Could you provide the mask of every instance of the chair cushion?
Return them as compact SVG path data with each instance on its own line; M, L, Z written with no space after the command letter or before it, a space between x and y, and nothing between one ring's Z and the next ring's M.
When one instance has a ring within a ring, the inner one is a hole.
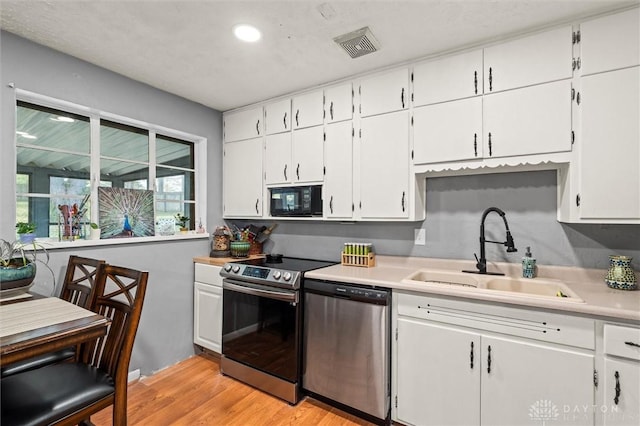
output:
M54 421L74 412L113 393L115 389L114 381L109 375L94 367L79 363L63 363L48 366L3 378L0 382L0 422L1 426L20 425L36 425L49 424Z
M10 364L0 369L0 378L4 378L14 374L20 373L39 368L48 365L53 364L67 360L75 356L75 346L58 351L45 354Z

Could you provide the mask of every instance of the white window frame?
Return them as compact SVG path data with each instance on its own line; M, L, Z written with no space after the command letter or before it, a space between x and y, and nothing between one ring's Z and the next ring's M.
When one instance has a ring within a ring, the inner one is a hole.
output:
M149 185L148 189L154 191L154 205L156 189L156 160L155 155L156 135L166 136L194 143L194 187L195 201L184 201L188 203L195 203L196 218L193 218L196 229L201 219L204 229L208 229L206 221L207 217L206 203L207 185L207 138L158 125L103 111L21 89L15 88L15 100L26 102L88 117L90 121L91 153L90 168L91 190L91 200L97 200L100 177L100 120L107 120L147 130L149 134ZM73 240L73 246L108 245L159 241L164 240L202 238L209 238L209 233L199 233L195 230L185 234L179 234L167 236L161 236L92 240ZM38 243L46 243L46 248L69 248L70 242L62 242L52 239L38 239ZM91 222L98 222L98 209L91 209ZM14 183L13 188L15 201L17 195ZM179 170L192 170L176 167L170 167ZM13 164L18 164L15 158Z

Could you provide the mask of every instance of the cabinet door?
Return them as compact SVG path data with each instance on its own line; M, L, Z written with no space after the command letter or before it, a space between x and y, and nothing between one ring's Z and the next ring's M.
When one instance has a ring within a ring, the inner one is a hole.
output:
M571 150L571 85L569 80L555 82L484 96L483 107L484 157L502 157L567 151Z
M323 119L324 110L323 99L323 93L322 90L313 92L298 96L293 98L293 106L292 110L293 116L293 129L299 129L312 126L323 125Z
M263 184L262 173L262 137L247 140L227 143L223 147L223 196L224 200L223 213L225 217L262 217L262 199Z
M325 117L326 123L332 123L347 120L351 120L353 115L353 94L352 83L340 85L325 89Z
M407 110L361 119L361 138L359 150L360 181L360 215L364 218L408 218L409 194L408 190L409 174L409 116Z
M323 179L323 167L324 163L323 154L323 140L324 134L322 125L293 131L292 152L292 178L294 182L321 182Z
M269 104L265 106L265 120L266 134L268 135L292 130L291 129L291 99L286 99L284 100Z
M262 107L252 108L252 109L235 112L225 113L223 118L224 126L224 141L228 142L248 139L263 135Z
M636 8L628 11L588 21L580 25L581 39L580 47L581 71L583 76L595 73L633 66L640 64L640 9Z
M588 76L581 79L581 105L582 141L580 147L580 193L579 214L581 218L616 219L640 219L640 169L638 165L640 161L640 126L638 118L640 114L640 66L627 69Z
M426 62L415 66L413 72L413 106L419 106L465 98L482 94L483 78L482 80L483 62L482 50L473 51Z
M291 167L291 132L270 135L265 138L265 178L266 184L278 184L291 182L294 178L295 171Z
M324 177L323 198L323 210L325 218L340 218L347 219L352 218L353 212L353 179L352 174L353 170L352 123L348 121L344 121L326 126L325 157L325 164L326 172Z
M222 330L222 288L198 282L194 282L194 343L221 354Z
M360 98L360 115L364 117L389 112L407 109L409 101L408 82L408 68L402 68L387 73L370 77L361 81L359 90Z
M397 323L398 330L397 351L397 407L396 412L398 421L410 425L463 425L467 426L480 424L480 339L477 334L437 325L418 320L399 317Z
M634 361L605 358L604 363L604 406L608 410L602 413L603 419L604 426L622 426L620 425L636 426L640 420L640 363Z
M482 158L482 97L472 98L426 106L414 109L413 125L414 157L414 164L422 164Z
M561 348L511 339L482 336L481 425L501 426L522 425L547 421L556 425L594 424L594 414L592 409L594 402L594 385L592 380L594 368L594 355L565 348ZM588 407L585 411L581 407Z
M484 49L484 93L489 93L563 79L572 78L572 28L569 26L533 35L492 46Z

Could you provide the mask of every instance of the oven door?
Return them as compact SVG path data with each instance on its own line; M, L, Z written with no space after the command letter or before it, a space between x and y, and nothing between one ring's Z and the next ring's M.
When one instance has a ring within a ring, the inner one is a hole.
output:
M299 292L229 279L223 279L223 323L222 352L225 357L294 383L299 381L299 351L300 347L299 328L301 320L301 311L299 307Z

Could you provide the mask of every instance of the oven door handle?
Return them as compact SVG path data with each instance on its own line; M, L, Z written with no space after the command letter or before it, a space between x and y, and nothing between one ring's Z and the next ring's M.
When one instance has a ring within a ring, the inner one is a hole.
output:
M244 284L234 283L227 279L223 280L223 289L234 291L241 293L283 301L288 302L297 303L297 292L284 292L263 288L259 288L256 286L248 286Z

